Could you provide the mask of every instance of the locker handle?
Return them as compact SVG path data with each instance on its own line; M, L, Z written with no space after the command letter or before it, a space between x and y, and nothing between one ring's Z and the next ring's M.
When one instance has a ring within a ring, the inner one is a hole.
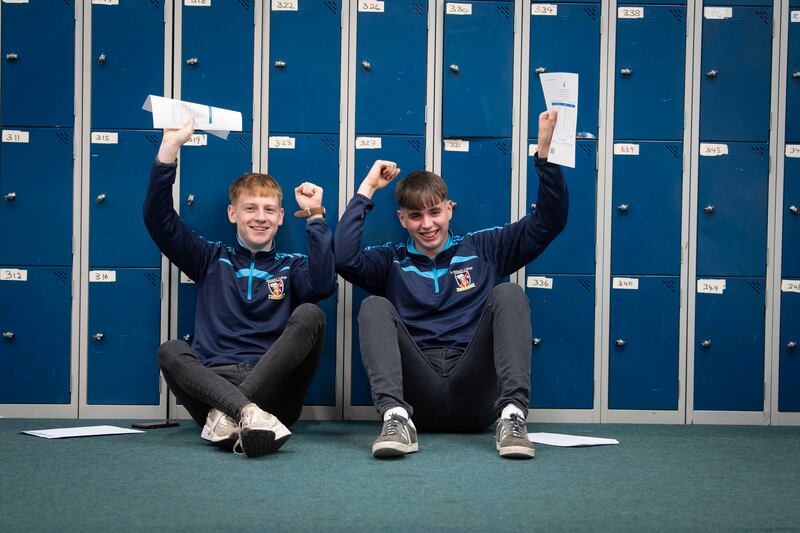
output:
M537 208L537 204L536 203L532 203L530 207L532 211L536 209Z
M627 212L629 209L629 205L627 204L622 204L618 206L618 210L623 213Z
M196 65L199 63L199 59L194 57L186 60L186 64L192 66Z
M183 340L188 343L189 342L190 342L192 338L192 334L186 334L182 336Z
M628 68L624 68L620 70L620 74L624 76L628 76L632 74L632 70Z
M706 76L709 78L713 78L717 77L718 73L718 71L713 69L708 72L707 72Z
M274 66L277 68L285 68L286 66L286 62L282 60L277 60L276 62L275 60Z
M15 335L14 332L8 331L2 333L3 338L7 340L11 340L13 339Z
M187 205L191 206L192 205L194 204L195 198L194 194L189 194L187 198Z
M371 71L372 69L371 63L365 60L362 60L361 64L363 68L367 71Z
M102 65L103 64L106 62L107 56L105 53L101 53L99 57L98 58L98 63Z
M700 345L701 345L702 348L706 349L711 347L712 343L710 340L706 339L707 340L703 340Z
M711 205L704 207L704 212L707 214L712 214L715 210L715 206Z
M15 192L11 192L3 196L6 201L11 201L15 199L16 198L16 194Z
M789 207L789 209L790 213L795 216L798 215L798 207L793 205Z
M96 341L102 341L104 338L104 334L102 333L97 333L91 337Z
M546 72L547 71L545 67L541 66L543 67L538 67L535 69L535 73L537 74L541 74Z
M797 346L797 344L795 341L791 341L787 343L786 348L791 350L795 350Z
M102 203L106 198L106 194L104 193L102 193L98 195L95 200L98 204Z
M459 74L460 70L459 66L455 64L451 64L449 67L452 72L457 74L458 72Z
M792 75L793 78L796 79L800 79L800 72L794 72Z
M19 57L17 53L7 53L6 55L6 59L9 61L16 61Z
M537 346L541 344L541 338L533 338L532 340L532 344L535 346Z
M619 347L623 347L626 345L626 341L625 340L620 338L621 339L616 339L615 344Z

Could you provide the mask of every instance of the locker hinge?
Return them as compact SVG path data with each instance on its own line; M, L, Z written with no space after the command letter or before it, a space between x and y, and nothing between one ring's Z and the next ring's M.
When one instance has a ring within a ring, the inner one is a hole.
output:
M681 383L680 379L678 379L677 396L678 400L680 400Z
M162 280L160 284L160 300L163 300L164 296L164 281Z
M762 382L762 406L766 399L765 395L766 385L766 383L765 382Z
M162 393L162 381L163 380L159 379L159 395L163 394Z
M73 389L73 375L71 372L70 377L69 392L71 396Z

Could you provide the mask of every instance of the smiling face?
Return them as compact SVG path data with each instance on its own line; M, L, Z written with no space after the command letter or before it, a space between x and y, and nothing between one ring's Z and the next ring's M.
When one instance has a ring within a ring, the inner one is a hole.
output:
M428 207L417 209L401 208L397 212L401 225L406 229L413 240L418 251L432 258L442 251L448 239L449 225L453 213L452 203L445 199Z
M228 207L229 220L236 225L238 237L243 244L253 252L272 249L273 241L279 227L283 223L284 211L280 204L280 199L275 196L265 196L253 195L247 192L242 192Z

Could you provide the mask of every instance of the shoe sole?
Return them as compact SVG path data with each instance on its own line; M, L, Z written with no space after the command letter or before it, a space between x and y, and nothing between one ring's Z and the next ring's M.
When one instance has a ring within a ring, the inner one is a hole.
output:
M501 448L497 443L496 448L502 458L514 458L529 459L535 457L535 449L522 446L508 446Z
M205 440L211 444L218 446L225 446L230 442L231 445L237 441L238 435L238 431L236 431L227 436L221 437L215 437L210 430L204 427L201 433L201 438Z
M418 451L418 443L406 444L385 442L373 445L372 450L373 457L380 458L395 457L416 452Z
M247 457L252 458L275 452L291 437L291 434L276 439L274 431L264 430L260 430L244 429L240 431L240 437L242 450Z

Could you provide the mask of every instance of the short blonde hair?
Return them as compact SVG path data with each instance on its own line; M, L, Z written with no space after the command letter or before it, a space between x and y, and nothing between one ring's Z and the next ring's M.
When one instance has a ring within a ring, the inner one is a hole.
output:
M229 187L229 197L231 204L234 204L240 195L245 192L255 196L273 196L277 197L280 205L282 198L282 191L280 186L274 178L266 174L250 172L242 175L235 180Z

